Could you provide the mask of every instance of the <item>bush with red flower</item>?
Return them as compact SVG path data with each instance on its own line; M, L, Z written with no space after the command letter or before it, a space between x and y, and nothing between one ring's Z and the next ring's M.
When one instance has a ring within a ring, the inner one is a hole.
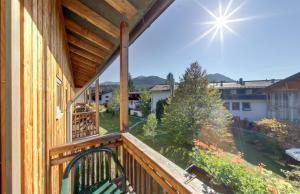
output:
M272 172L265 169L263 164L260 164L255 167L244 160L242 154L236 155L224 152L224 151L216 146L206 144L198 140L194 140L195 147L191 155L193 159L194 164L206 171L212 178L215 184L223 184L232 191L236 193L247 194L262 193L263 194L267 193L272 194L291 194L298 193L295 189L289 182L284 179L272 174Z

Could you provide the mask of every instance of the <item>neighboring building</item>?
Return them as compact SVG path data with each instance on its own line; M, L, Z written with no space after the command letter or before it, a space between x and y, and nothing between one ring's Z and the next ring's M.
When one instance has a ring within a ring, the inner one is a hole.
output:
M263 89L268 86L272 85L274 83L279 80L265 80L243 81L242 79L238 80L240 81L223 83L224 82L216 83L211 83L210 85L215 88L219 89L221 93L221 97L224 102L224 104L227 108L232 114L234 116L240 117L240 119L245 120L254 121L262 119L267 117L267 108L266 95Z
M170 85L156 85L150 89L151 95L151 111L154 112L156 111L156 105L159 100L166 99L171 95ZM175 84L175 91L177 87Z
M220 90L221 94L221 97L224 102L224 104L227 108L232 114L234 116L240 117L240 119L246 119L250 121L255 121L267 117L267 108L266 95L263 89L269 86L278 81L279 80L265 80L243 81L241 78L239 81L233 82L227 82L225 83L221 82L215 83L211 83L210 86ZM170 87L169 85L157 85L150 89L151 95L151 111L155 113L156 105L159 100L168 98L171 94ZM175 85L175 89L177 88Z
M138 110L141 104L141 94L144 92L129 92L128 96L129 98L128 105L129 109L136 110Z
M300 72L267 87L265 90L267 94L267 116L270 118L275 118L279 120L284 120L289 121L297 125L299 124L300 110Z
M101 105L105 105L109 103L112 98L113 92L104 92L106 93L102 93L100 96L100 103Z

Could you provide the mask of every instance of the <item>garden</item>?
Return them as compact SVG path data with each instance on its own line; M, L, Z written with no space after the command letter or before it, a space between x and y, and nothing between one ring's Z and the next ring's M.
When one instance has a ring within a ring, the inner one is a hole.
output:
M205 71L197 63L193 63L186 71L181 79L176 91L176 95L165 101L159 101L157 104L157 110L156 114L150 112L150 100L149 93L146 92L142 99L141 111L146 118L146 120L130 116L129 121L130 125L136 125L129 131L135 136L148 145L184 169L193 164L200 168L205 172L202 181L218 191L222 193L269 193L273 194L282 193L286 194L293 193L300 193L300 170L299 166L286 166L283 161L284 149L289 138L289 134L293 134L294 129L286 124L279 123L276 121L264 120L256 123L253 129L242 129L232 127L232 118L230 114L224 106L217 91L211 88L207 87L208 83ZM118 131L119 127L119 118L117 114L113 114L109 111L102 111L100 116L101 134L111 132ZM220 187L224 189L219 190Z

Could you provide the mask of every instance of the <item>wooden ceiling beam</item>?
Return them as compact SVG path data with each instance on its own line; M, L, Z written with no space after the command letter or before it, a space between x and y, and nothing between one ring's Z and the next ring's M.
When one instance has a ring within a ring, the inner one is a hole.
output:
M86 78L78 77L76 79L77 84L79 82L80 83L84 83L81 85L83 85L90 80L88 79L90 78Z
M107 55L107 53L102 50L101 49L94 46L76 37L69 34L67 37L69 43L70 43L87 51L99 57L103 57Z
M90 60L97 63L103 63L103 58L101 58L84 50L77 48L71 45L70 45L69 49L71 53L74 53Z
M96 63L86 58L74 53L70 53L71 59L77 61L81 62L87 65L88 66L96 68L98 65L98 63Z
M65 22L66 28L75 33L78 35L79 35L100 46L109 51L113 48L113 44L111 42L104 39L99 36L93 32L86 28L78 24L72 20L65 17Z
M93 75L95 72L96 71L86 69L85 67L82 67L78 65L73 65L75 71L82 71L84 73L89 75Z
M63 0L62 2L63 6L64 6L87 21L94 25L108 34L115 38L118 38L119 36L119 28L117 27L109 21L94 11L77 0Z
M92 70L78 65L72 64L74 68L74 70L81 71L85 73L90 75L94 75L95 71L96 70Z
M137 14L137 9L127 0L122 0L118 1L114 0L105 0L106 4L107 3L117 11L121 14L124 15L130 20Z
M89 80L92 76L93 75L89 75L84 73L80 71L74 70L73 72L77 79L78 77Z
M96 71L96 67L93 66L89 64L86 64L82 62L75 59L72 59L72 64L73 64L86 69L90 71Z

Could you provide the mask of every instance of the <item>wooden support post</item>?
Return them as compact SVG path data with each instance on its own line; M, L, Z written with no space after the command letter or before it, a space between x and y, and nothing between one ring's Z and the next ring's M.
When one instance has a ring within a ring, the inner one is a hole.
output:
M99 131L100 122L99 115L99 91L100 87L99 83L99 79L97 79L95 85L96 83L95 91L95 95L96 111L96 132L98 135Z
M88 91L88 104L91 105L92 101L92 95L91 88L89 88Z
M120 25L120 130L121 132L125 132L128 128L128 57L129 37L128 24L124 21L122 21Z
M84 104L87 104L87 92L85 90L83 94L84 96Z

